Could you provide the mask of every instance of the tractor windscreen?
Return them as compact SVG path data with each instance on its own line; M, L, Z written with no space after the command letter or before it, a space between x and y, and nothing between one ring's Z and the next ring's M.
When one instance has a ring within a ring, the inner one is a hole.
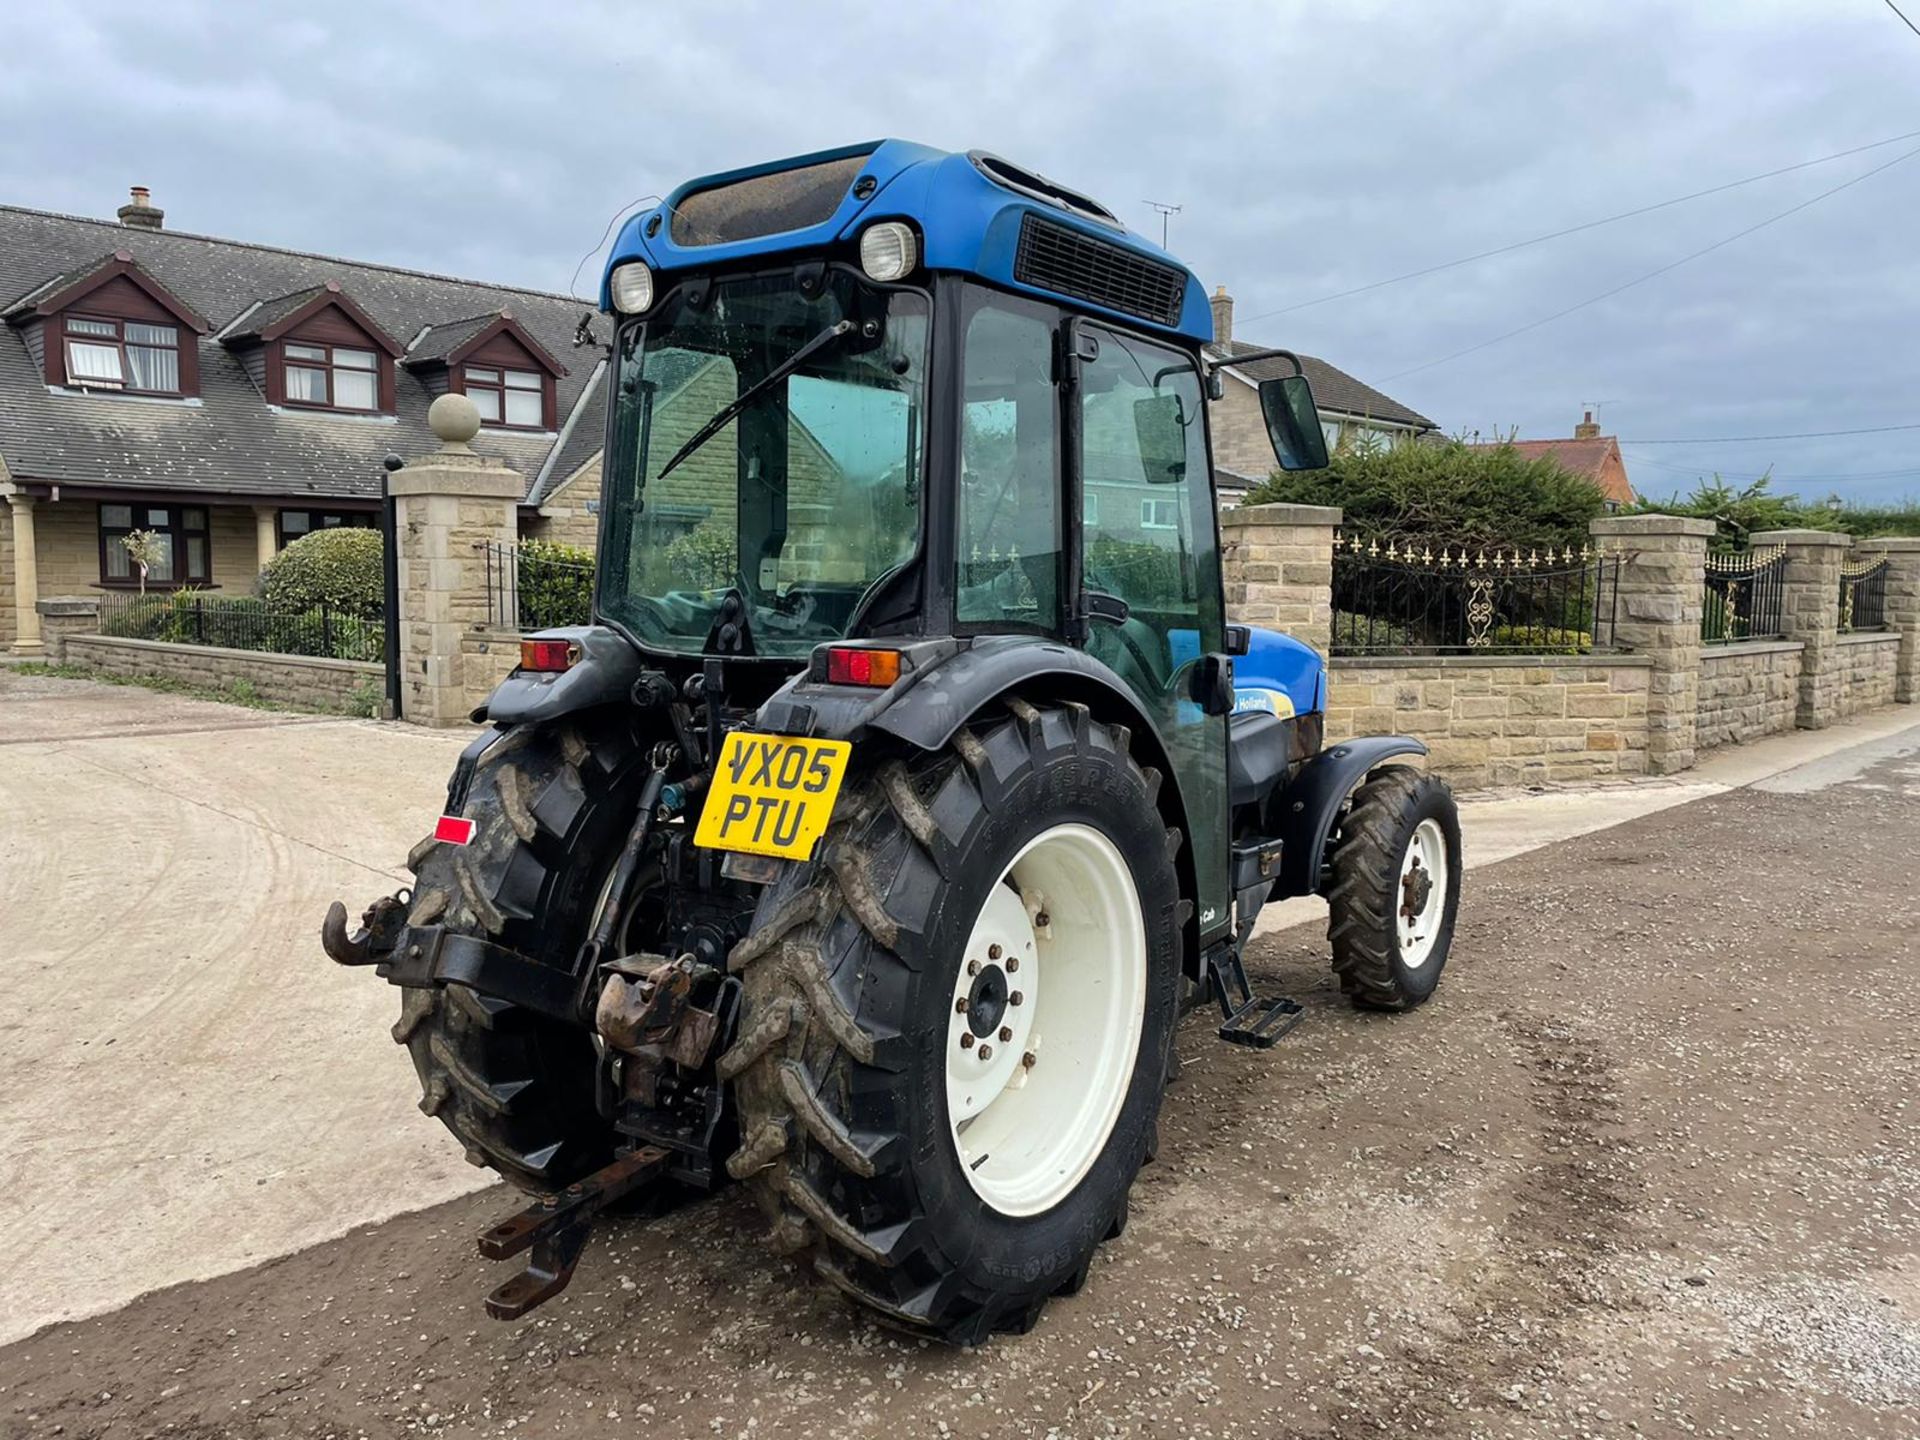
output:
M598 609L648 647L692 654L705 650L729 591L740 593L752 652L767 656L801 657L819 642L845 636L874 584L911 557L918 542L928 307L922 293L876 287L846 269L830 268L809 296L790 275L752 276L677 289L618 336L613 427L602 501L608 507Z

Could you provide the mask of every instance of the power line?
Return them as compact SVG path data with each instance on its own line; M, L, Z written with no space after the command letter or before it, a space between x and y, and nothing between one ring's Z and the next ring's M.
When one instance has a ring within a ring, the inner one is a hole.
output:
M1763 442L1885 433L1920 429L1920 422L1815 432L1799 432L1765 435L1639 439L1622 439L1620 443L1635 445L1703 445Z
M1768 171L1526 239L1323 296L1243 318L1244 324L1295 312L1513 252L1556 239L1594 229L1804 169L1819 166L1907 140L1920 138L1918 130Z
M1671 262L1532 322L1436 359L1387 376L1388 382L1443 365L1542 327L1672 271L1821 202L1920 153L1920 148L1906 152L1840 184Z
M1916 35L1920 35L1920 26L1916 26L1914 22L1906 16L1892 0L1884 0L1888 6Z

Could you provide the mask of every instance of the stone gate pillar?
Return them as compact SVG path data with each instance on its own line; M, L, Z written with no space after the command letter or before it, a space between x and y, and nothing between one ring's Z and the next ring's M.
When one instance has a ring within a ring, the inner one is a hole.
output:
M1901 638L1894 699L1899 703L1920 703L1920 537L1881 537L1856 541L1855 550L1864 559L1885 558L1889 565L1885 589L1887 629Z
M1589 527L1603 553L1618 563L1616 589L1610 611L1604 600L1595 625L1595 641L1647 655L1653 661L1648 700L1648 769L1661 775L1689 768L1694 763L1707 543L1716 528L1712 520L1652 514L1596 518Z
M1843 679L1838 651L1839 598L1841 571L1853 541L1848 534L1808 529L1790 529L1755 533L1749 539L1755 549L1778 546L1785 549L1781 611L1783 633L1803 646L1797 726L1810 729L1826 728L1837 716Z
M464 637L488 624L488 543L510 545L517 542L517 506L525 490L523 478L502 462L474 453L468 443L479 430L479 413L465 395L446 394L433 401L428 420L443 446L436 453L411 461L389 478L395 502L399 581L402 703L405 720L439 728L466 724L471 705L465 674Z
M1334 543L1343 514L1339 508L1287 503L1244 505L1221 512L1222 563L1228 622L1280 630L1327 655L1332 640L1332 570Z

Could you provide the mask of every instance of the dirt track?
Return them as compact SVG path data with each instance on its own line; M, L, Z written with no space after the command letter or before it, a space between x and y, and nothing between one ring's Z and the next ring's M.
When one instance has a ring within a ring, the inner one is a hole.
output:
M1264 941L1254 968L1309 1001L1309 1023L1264 1057L1217 1044L1199 1016L1182 1033L1186 1075L1170 1094L1160 1157L1136 1189L1132 1227L1103 1251L1086 1291L1051 1308L1034 1334L959 1353L897 1340L741 1240L755 1214L731 1193L654 1222L625 1218L602 1230L569 1293L517 1328L486 1321L478 1300L498 1275L472 1256L470 1235L513 1203L499 1189L398 1219L256 1269L155 1294L101 1319L51 1328L0 1353L0 1433L8 1436L773 1435L1650 1435L1911 1437L1920 1432L1920 1280L1914 1017L1920 762L1910 755L1811 795L1737 791L1477 871L1448 980L1434 1004L1408 1018L1365 1017L1340 1008L1316 934L1296 929Z

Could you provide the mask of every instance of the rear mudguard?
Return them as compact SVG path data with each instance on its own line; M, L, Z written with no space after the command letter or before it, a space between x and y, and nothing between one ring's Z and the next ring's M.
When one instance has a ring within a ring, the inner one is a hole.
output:
M1394 755L1427 755L1428 746L1409 736L1373 736L1342 742L1310 758L1271 803L1283 845L1280 876L1270 899L1312 894L1319 890L1327 842L1347 798L1371 770Z
M1032 701L1082 702L1111 722L1128 726L1135 759L1161 773L1159 805L1166 823L1186 833L1188 810L1178 777L1158 731L1115 671L1083 650L1037 636L1012 634L977 638L970 642L947 639L902 644L902 677L893 687L877 692L811 682L806 676L797 677L760 708L756 725L764 731L857 741L875 734L889 736L926 752L939 751L977 712L1016 690ZM1199 894L1190 846L1182 845L1175 858L1184 896L1191 900ZM1186 940L1191 972L1197 975L1201 933L1196 918L1188 918Z
M543 722L626 698L647 664L642 654L614 630L596 625L539 631L533 638L562 641L579 646L581 658L563 672L513 672L497 687L475 719L503 726Z

